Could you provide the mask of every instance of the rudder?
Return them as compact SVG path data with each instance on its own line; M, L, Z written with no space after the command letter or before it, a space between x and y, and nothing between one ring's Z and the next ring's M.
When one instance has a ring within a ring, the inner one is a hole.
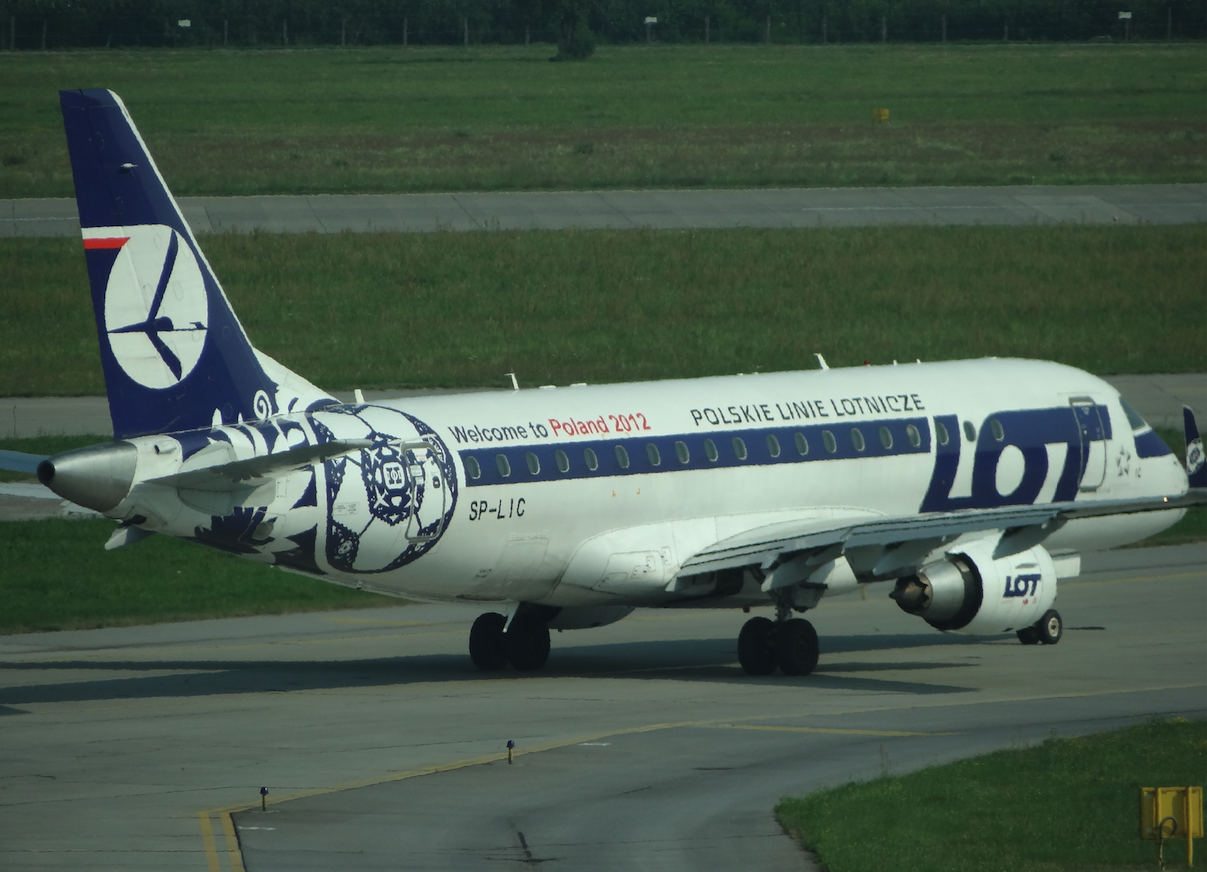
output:
M73 90L60 93L111 416L116 439L263 419L284 410L279 382L295 380L313 392L313 387L254 350L126 109L115 93L105 90Z

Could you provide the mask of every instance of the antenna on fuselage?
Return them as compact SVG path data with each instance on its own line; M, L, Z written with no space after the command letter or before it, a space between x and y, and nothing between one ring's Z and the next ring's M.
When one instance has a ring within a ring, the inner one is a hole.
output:
M504 374L509 376L511 380L513 391L519 391L518 381L514 372Z
M821 353L814 352L814 354L822 370L827 370L829 369L828 365L825 360Z

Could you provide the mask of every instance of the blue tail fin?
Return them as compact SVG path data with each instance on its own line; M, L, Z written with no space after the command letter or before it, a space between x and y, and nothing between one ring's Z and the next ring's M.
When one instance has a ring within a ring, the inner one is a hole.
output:
M1205 459L1202 441L1193 411L1187 406L1183 406L1186 447L1186 467L1190 488L1207 488L1207 463Z
M120 98L108 90L73 90L60 93L112 422L116 439L264 419L320 392L253 348Z

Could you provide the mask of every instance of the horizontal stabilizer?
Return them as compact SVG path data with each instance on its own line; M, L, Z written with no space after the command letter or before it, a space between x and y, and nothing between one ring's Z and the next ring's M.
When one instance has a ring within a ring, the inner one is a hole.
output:
M5 450L0 450L0 469L24 473L35 474L39 463L48 459L47 456L37 455Z
M251 458L179 473L152 480L148 483L198 490L224 491L246 486L254 480L264 478L275 472L296 467L371 446L372 441L361 439L333 440L319 445L305 445L270 455ZM404 445L403 448L419 447L428 448L428 443L424 442L416 446Z

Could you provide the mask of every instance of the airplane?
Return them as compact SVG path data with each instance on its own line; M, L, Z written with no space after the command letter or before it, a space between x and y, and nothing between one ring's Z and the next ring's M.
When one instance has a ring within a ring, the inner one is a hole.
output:
M1014 633L1023 644L1056 644L1064 626L1055 606L1058 580L1079 575L1081 554L1135 542L1173 525L1190 506L1207 503L1207 472L1195 417L1185 408L1186 466L1108 382L1069 366L1034 360L990 359L832 368L767 374L472 393L375 402L341 402L252 346L121 99L107 89L60 92L114 437L112 441L47 457L7 453L0 464L31 470L56 494L119 522L105 548L126 547L155 534L177 537L320 580L411 600L472 603L485 610L470 629L469 656L480 670L540 670L550 655L550 631L607 626L640 607L774 609L774 618L751 616L737 635L738 663L750 675L807 675L819 662L819 636L804 615L825 599L889 581L898 607L940 631L985 635Z

